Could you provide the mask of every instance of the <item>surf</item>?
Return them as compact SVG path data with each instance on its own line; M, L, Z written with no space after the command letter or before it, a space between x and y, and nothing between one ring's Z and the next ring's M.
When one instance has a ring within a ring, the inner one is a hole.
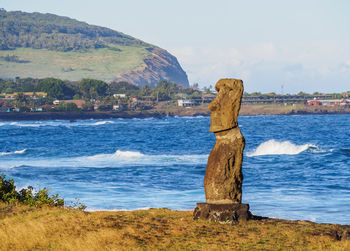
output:
M188 165L196 165L201 164L205 165L207 160L208 155L158 155L144 154L138 151L123 151L118 149L113 153L104 153L87 156L83 156L67 158L48 158L46 157L38 159L25 160L21 161L17 159L4 164L8 167L16 168L27 167L57 167L78 168L82 167L93 168L118 168L134 166L171 166L175 164Z
M9 151L4 152L0 152L0 156L6 155L17 154L24 154L27 150L28 149L24 149L22 150L18 150L13 152Z
M322 152L324 151L317 146L316 145L307 143L308 144L298 145L293 143L289 141L277 141L273 139L271 139L260 144L255 150L251 152L246 154L246 156L251 157L257 156L272 155L297 155L309 149L313 152Z

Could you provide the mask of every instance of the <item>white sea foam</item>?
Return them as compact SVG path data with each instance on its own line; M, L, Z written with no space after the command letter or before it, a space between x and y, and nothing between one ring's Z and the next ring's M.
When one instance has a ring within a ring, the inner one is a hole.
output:
M24 150L20 150L12 152L0 152L0 156L4 155L17 154L23 154L28 150L26 149L22 149Z
M273 139L262 143L253 151L253 152L245 154L249 157L267 155L296 155L309 149L313 152L322 152L324 151L317 146L312 144L308 144L298 145L294 144L289 141L277 141Z
M28 149L24 149L22 150L14 151L14 154L24 154L27 150Z
M127 151L123 151L117 150L115 153L111 154L99 154L91 156L84 157L80 157L77 159L81 160L88 159L98 161L115 160L119 159L120 160L134 160L136 159L144 156L145 155L139 152Z
M60 120L48 121L28 122L18 122L4 123L0 123L0 126L6 126L27 127L48 127L46 126L55 127L63 126L68 127L78 127L95 126L111 124L120 123L124 123L122 120L118 119L114 120L116 121L109 120L101 121L79 120L73 123L67 120Z
M137 158L142 157L145 155L139 152L125 151L123 151L117 150L113 155L113 157L118 158Z
M52 167L83 167L106 168L138 166L143 166L147 165L152 166L164 166L176 164L205 164L207 160L208 155L149 155L143 154L137 151L124 151L118 150L111 154L98 154L90 156L84 156L68 158L60 158L50 159L46 158L21 161L17 159L13 161L2 162L0 167L6 168L7 167L17 168L23 166Z
M40 124L26 123L17 123L14 125L21 127L40 127L41 125ZM12 123L11 124L12 126Z
M100 121L93 124L94 125L100 125L111 124L115 123L112 121Z
M172 164L177 163L187 164L192 163L192 164L205 163L208 155L146 155L141 153L137 151L124 151L118 150L112 154L99 154L91 156L86 156L75 158L74 161L80 165L84 165L98 167L114 167L136 165L136 166L143 165L151 165L155 166Z

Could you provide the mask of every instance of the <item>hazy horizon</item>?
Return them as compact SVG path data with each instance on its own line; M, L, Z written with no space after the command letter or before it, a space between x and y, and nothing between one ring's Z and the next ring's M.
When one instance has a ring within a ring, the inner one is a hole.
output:
M179 62L188 75L190 84L198 83L200 87L214 85L219 78L228 77L242 78L247 92L270 92L281 93L281 86L284 85L284 93L312 92L342 92L350 90L350 35L349 31L350 18L348 14L350 10L350 2L339 0L331 2L311 0L307 2L300 1L284 2L274 0L245 2L221 0L215 2L194 0L190 1L165 2L160 0L126 2L105 0L95 1L84 1L79 0L72 2L64 0L58 2L13 0L3 0L0 7L8 11L18 10L28 12L50 13L65 16L89 23L114 29L165 49L178 58Z

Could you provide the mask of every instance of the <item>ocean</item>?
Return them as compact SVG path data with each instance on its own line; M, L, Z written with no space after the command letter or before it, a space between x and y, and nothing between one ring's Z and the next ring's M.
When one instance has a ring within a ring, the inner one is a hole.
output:
M47 186L52 194L58 193L69 204L77 199L87 206L87 210L130 210L148 208L168 208L178 210L193 210L197 202L205 202L203 182L208 155L215 143L215 135L209 132L210 117L165 117L164 118L91 120L80 120L73 122L61 120L43 121L0 121L0 172L15 180L18 189L29 186L39 189ZM239 124L246 141L243 168L244 177L243 188L243 203L248 203L253 214L263 216L290 219L308 220L319 222L350 224L350 115L309 115L305 116L239 116Z

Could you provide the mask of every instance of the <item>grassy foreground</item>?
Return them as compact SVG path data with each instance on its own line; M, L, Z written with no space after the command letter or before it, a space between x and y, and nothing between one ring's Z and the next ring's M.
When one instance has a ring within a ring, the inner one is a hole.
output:
M350 241L339 240L339 235L345 230L350 230L350 226L319 224L303 221L294 221L270 219L260 220L251 220L246 223L234 224L223 224L192 220L192 212L186 211L174 211L166 209L153 209L140 211L98 212L85 212L77 210L54 207L46 207L38 208L21 205L14 206L2 203L0 207L0 250L350 250Z

